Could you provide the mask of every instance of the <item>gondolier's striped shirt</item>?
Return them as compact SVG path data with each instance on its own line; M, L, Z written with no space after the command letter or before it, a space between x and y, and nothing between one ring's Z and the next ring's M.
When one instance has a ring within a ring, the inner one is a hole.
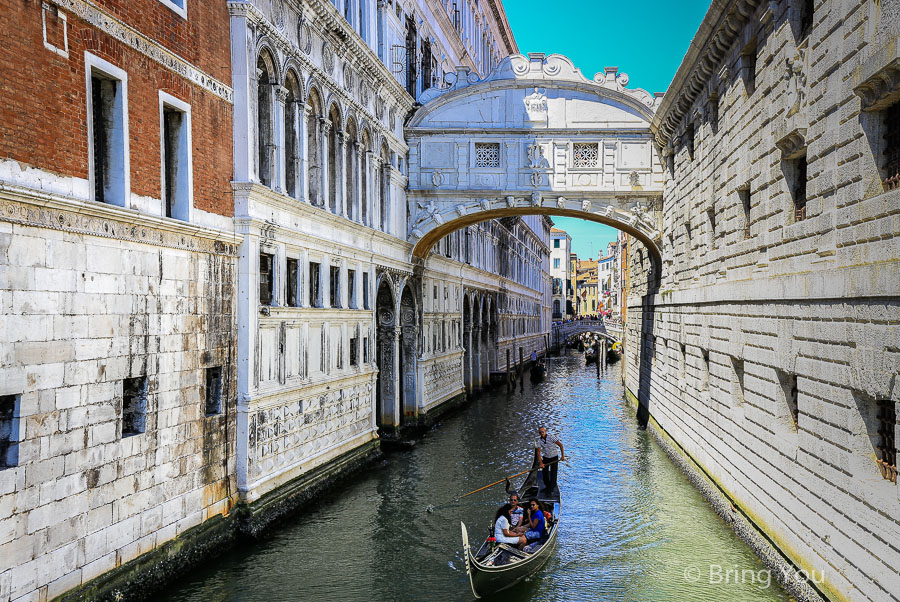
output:
M549 458L553 458L559 456L559 448L557 445L558 438L548 432L545 440L539 437L535 440L535 448L540 450L542 457Z

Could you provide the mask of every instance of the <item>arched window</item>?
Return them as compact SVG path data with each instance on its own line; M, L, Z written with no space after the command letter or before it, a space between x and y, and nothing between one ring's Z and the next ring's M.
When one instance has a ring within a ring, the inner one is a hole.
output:
M284 133L285 155L285 172L286 192L290 197L299 198L300 194L300 151L299 130L299 121L302 117L301 99L299 82L295 73L291 71L286 79L287 97L285 103Z
M380 229L386 233L389 229L388 225L390 217L390 186L389 182L390 174L390 154L386 145L382 145L379 179L380 220Z
M322 165L321 156L321 100L316 90L311 90L307 102L307 164L308 202L315 206L321 206L323 202L321 191Z
M340 163L340 147L338 143L340 131L341 121L340 116L333 104L329 113L329 120L331 124L328 136L328 195L327 193L328 206L333 213L339 213L339 197L338 193L339 179L340 175L338 171Z
M357 203L357 192L356 188L357 180L357 166L355 158L356 150L355 151L357 135L356 126L351 118L347 123L346 134L344 143L345 157L344 165L345 177L345 195L346 193L345 205L348 217L358 222L359 216L359 209Z
M275 153L273 122L275 71L273 67L274 63L268 51L262 49L257 62L257 71L259 75L257 82L257 139L258 147L257 160L258 178L260 183L271 187Z

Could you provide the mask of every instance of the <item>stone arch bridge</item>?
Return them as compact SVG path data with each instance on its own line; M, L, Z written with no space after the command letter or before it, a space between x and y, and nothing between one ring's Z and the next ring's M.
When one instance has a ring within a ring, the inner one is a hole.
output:
M655 274L659 276L663 174L649 125L660 98L639 89L627 89L628 76L611 67L588 80L565 56L535 54L508 56L483 80L463 68L447 77L448 86L426 90L418 99L423 105L413 114L406 130L409 147L409 241L413 243L412 258L426 258L433 244L454 230L489 219L517 215L539 214L577 217L613 226L634 236L648 249Z
M554 324L552 331L553 341L559 344L574 335L589 332L593 332L610 340L618 342L622 340L623 336L623 330L606 324L601 320L594 320L584 319L570 322Z

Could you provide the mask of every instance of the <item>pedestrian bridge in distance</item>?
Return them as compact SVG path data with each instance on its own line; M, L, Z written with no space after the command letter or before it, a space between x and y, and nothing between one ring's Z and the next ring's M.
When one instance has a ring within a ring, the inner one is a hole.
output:
M571 336L582 333L593 332L617 342L622 340L624 331L621 327L606 323L602 320L583 319L565 323L554 324L552 330L552 339L554 343L560 344L564 342Z
M660 273L661 210L664 176L654 144L650 123L661 98L639 89L627 89L628 76L611 67L588 80L565 56L534 53L507 57L483 80L463 68L446 76L446 86L428 89L418 98L422 106L413 114L405 132L409 148L409 232L413 257L426 258L434 244L453 231L488 219L531 214L570 216L611 225L636 237L648 250L657 277Z

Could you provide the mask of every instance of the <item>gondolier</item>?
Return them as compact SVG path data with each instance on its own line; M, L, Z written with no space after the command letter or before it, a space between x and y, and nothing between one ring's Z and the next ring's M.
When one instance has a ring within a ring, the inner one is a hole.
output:
M555 436L547 432L546 428L542 426L538 430L539 436L535 441L535 451L539 466L542 471L543 480L549 491L553 491L557 482L557 474L559 462L565 460L565 455L563 443ZM560 450L557 454L557 446Z

